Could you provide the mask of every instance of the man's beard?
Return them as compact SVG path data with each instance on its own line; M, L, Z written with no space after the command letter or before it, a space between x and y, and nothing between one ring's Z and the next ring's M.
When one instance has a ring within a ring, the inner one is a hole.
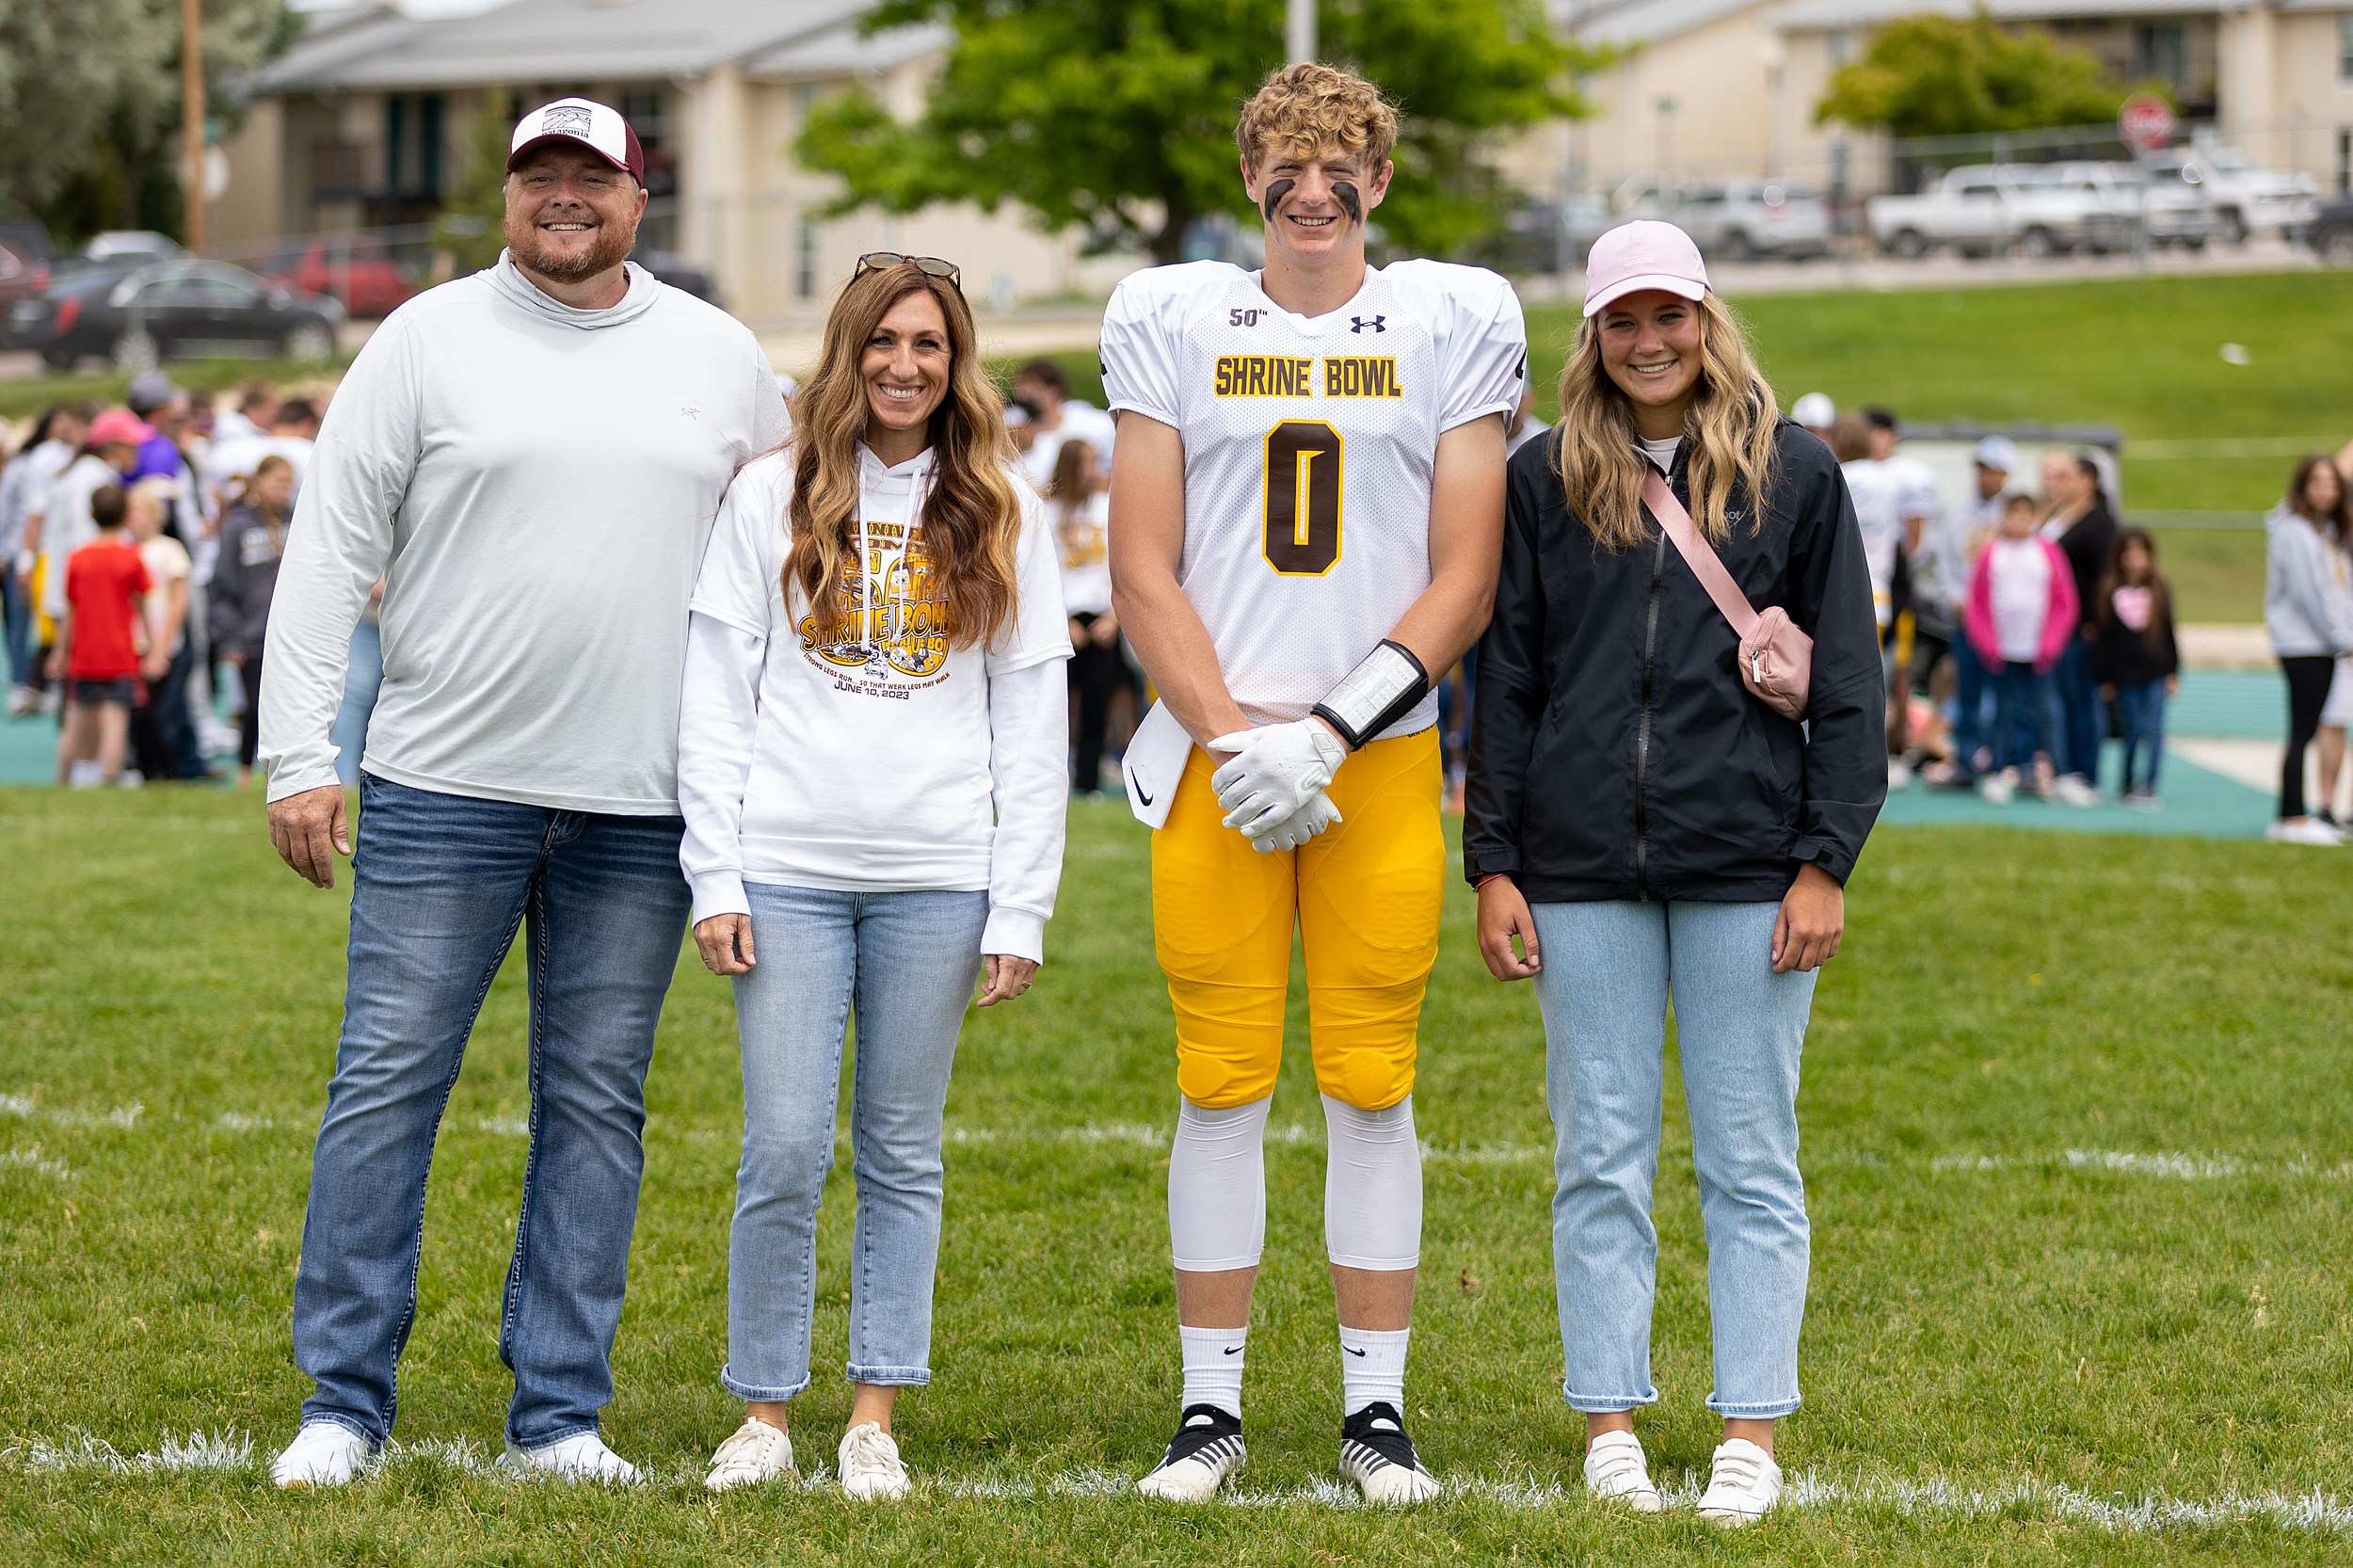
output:
M551 245L533 219L509 215L504 224L506 244L518 264L559 282L577 282L609 269L625 260L633 247L636 226L604 222L592 232L592 243L586 253L573 254Z

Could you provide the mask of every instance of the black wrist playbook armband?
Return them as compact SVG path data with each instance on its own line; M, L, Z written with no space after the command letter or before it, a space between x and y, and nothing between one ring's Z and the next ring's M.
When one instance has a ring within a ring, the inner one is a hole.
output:
M1415 653L1393 640L1385 640L1310 712L1331 725L1353 752L1414 708L1431 689L1429 675Z

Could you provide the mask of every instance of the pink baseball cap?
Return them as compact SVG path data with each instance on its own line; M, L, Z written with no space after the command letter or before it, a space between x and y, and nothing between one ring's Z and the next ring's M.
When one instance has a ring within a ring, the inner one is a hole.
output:
M154 437L155 430L126 408L106 408L92 421L86 439L88 445L95 447L120 443L140 446Z
M1695 242L1676 225L1657 220L1636 220L1608 231L1593 244L1586 271L1586 294L1582 314L1589 318L1627 294L1649 290L1664 290L1695 301L1707 296L1709 285L1704 262Z
M613 166L630 173L641 185L644 182L644 154L637 135L616 109L590 100L575 97L557 100L523 115L514 127L506 167L508 173L531 152L551 141L569 141L589 149Z

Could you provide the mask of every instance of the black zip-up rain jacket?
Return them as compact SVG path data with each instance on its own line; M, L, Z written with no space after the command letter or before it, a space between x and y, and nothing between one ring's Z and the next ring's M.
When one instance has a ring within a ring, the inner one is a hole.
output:
M1506 872L1530 903L1669 900L1725 903L1781 900L1804 863L1818 864L1842 884L1849 877L1886 792L1885 692L1869 581L1852 504L1835 460L1818 440L1783 420L1764 526L1753 526L1752 497L1735 491L1730 542L1718 552L1753 607L1780 606L1815 641L1807 725L1776 714L1745 691L1736 669L1738 638L1663 532L1633 550L1608 552L1568 507L1551 458L1555 435L1527 444L1510 461L1503 556L1493 618L1481 646L1469 748L1464 856L1470 881ZM1687 440L1668 479L1689 506Z

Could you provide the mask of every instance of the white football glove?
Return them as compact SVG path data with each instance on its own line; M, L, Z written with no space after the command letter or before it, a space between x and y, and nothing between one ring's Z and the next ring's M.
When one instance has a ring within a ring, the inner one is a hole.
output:
M1213 739L1212 749L1238 753L1212 775L1212 785L1225 810L1224 824L1251 837L1271 830L1274 824L1300 812L1309 798L1326 787L1348 754L1344 744L1319 721L1309 718L1283 724L1259 727Z
M1259 854L1294 850L1343 819L1325 792L1318 791L1298 812L1275 823L1262 834L1248 837L1252 845Z

